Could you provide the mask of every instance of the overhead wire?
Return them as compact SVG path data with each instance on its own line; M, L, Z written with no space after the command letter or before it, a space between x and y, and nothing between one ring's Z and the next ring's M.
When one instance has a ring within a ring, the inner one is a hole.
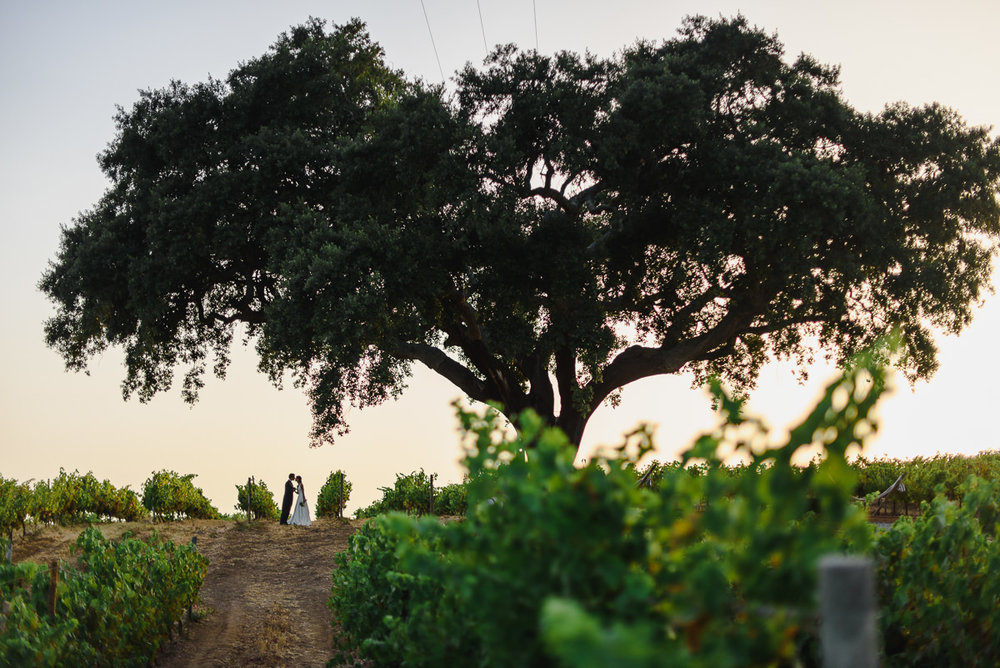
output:
M432 46L439 69L443 86L446 83L445 78L431 28L425 5L423 0L420 0L428 30Z
M537 12L537 4L536 0L533 0L533 5L534 25L536 45L536 53L539 49L538 33Z
M489 49L486 37L485 32L484 22L481 7L480 0L477 0L477 8L478 8L482 34L484 45L484 49L488 56L489 52Z
M424 1L420 0L421 7L423 12L433 50L443 85L446 83L444 74L436 44ZM480 21L481 32L483 39L484 49L489 55L489 47L485 32L485 25L482 12L480 0L477 0L477 8ZM534 29L535 37L535 51L539 50L538 28L537 15L537 0L532 0Z

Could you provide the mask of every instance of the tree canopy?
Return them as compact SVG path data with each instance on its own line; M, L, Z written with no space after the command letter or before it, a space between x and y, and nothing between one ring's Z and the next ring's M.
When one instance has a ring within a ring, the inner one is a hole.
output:
M98 203L63 229L61 249L39 284L57 306L46 326L46 339L74 370L110 345L125 348L124 393L144 400L170 387L177 367L184 368L183 395L193 402L209 365L222 377L236 336L255 343L262 369L277 383L288 372L309 391L317 444L346 432L344 407L373 405L402 392L414 361L433 369L476 401L493 401L510 415L530 406L579 444L589 416L622 387L641 378L690 370L699 378L716 374L736 388L751 388L762 364L774 356L806 362L819 353L845 360L892 329L901 332L905 352L896 362L912 378L926 377L936 369L933 329L956 333L968 324L989 283L1000 227L1000 145L987 128L971 127L945 106L890 104L877 114L856 111L842 97L838 70L806 55L787 61L781 42L740 18L712 20L694 16L669 41L634 44L610 58L498 48L480 68L468 66L456 75L454 93L410 79L388 67L360 21L329 29L317 19L288 31L265 55L237 67L223 80L145 91L131 109L118 109L116 135L99 160L112 185Z

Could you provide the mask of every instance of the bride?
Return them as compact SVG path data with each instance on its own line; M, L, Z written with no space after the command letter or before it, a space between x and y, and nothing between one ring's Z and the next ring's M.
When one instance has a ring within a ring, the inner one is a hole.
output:
M310 511L305 496L304 488L301 476L296 476L296 480L298 493L292 516L288 519L288 524L292 525L307 526L311 526Z

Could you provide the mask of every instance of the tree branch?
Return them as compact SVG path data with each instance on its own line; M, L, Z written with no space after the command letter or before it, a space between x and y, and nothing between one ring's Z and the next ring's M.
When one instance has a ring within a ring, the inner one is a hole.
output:
M470 305L463 294L457 290L453 290L446 295L446 299L454 304L458 313L462 317L465 327L465 335L468 340L475 341L481 341L483 338L482 331L478 322L478 314L474 308Z
M225 316L217 312L209 312L202 321L209 322L218 322L225 325L229 325L239 321L255 325L263 325L266 319L262 313L254 311L248 311L244 312L238 312Z
M597 194L604 190L604 187L599 181L586 188L570 198L576 207L580 208L584 203L591 202Z
M747 327L743 329L744 333L761 335L766 334L783 329L787 327L796 325L822 322L823 318L815 315L803 316L781 320L770 324L753 327Z
M492 389L492 398L499 401L511 410L521 410L526 404L527 398L517 377L509 365L499 360L492 352L478 322L478 315L459 290L454 290L446 295L441 304L447 304L458 318L444 324L441 329L448 337L446 344L459 347Z
M711 330L702 335L672 346L650 347L634 345L625 349L606 367L602 382L594 384L590 408L594 410L615 390L637 380L655 375L676 373L686 364L712 352L743 331L757 314L753 308L733 309Z
M200 299L195 301L199 319L204 324L221 323L225 325L230 325L238 321L244 322L254 325L263 325L266 319L262 312L253 310L248 300L244 300L240 302L230 305L233 310L230 314L224 315L218 311L205 312L204 307Z
M719 286L712 284L708 289L690 301L683 307L670 315L671 325L670 329L683 328L685 320L696 314L716 298L726 297Z
M539 196L550 199L555 202L565 211L570 214L575 215L579 212L579 207L575 205L559 191L547 186L543 187L538 187L531 189L528 193L529 196Z
M446 353L431 345L405 342L397 342L393 352L397 357L418 361L437 373L455 385L472 399L483 402L501 399L490 394L488 385L463 365L449 357Z

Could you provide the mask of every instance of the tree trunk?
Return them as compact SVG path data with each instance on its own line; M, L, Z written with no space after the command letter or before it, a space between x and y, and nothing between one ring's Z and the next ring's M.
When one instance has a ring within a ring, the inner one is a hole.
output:
M590 415L585 416L574 410L563 411L555 423L566 435L578 453L579 452L581 441Z

